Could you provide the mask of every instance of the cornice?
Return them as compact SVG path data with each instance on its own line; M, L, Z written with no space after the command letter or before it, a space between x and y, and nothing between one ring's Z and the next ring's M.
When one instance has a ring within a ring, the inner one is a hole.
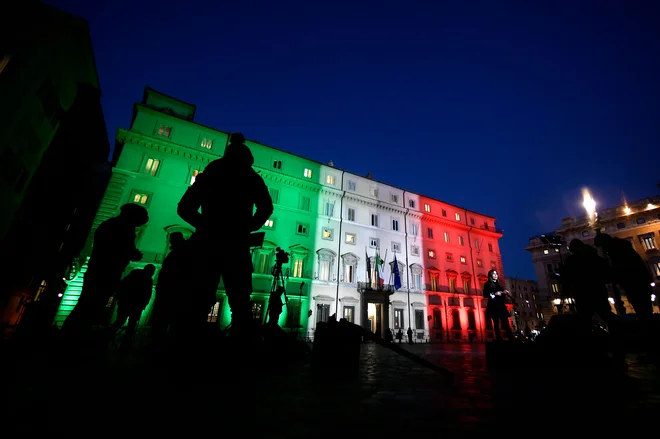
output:
M119 128L117 131L116 139L121 142L128 143L164 153L180 157L186 159L204 163L208 163L218 158L218 155L207 152L179 144L132 131Z
M274 182L283 183L289 186L298 188L302 189L306 189L313 192L321 192L322 186L319 185L312 182L305 181L300 179L283 174L271 172L263 168L255 166L254 167L265 180L273 181Z

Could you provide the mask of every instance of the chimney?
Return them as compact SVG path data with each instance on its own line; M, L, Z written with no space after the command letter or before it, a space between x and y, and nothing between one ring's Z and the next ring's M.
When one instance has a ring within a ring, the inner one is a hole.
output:
M334 163L331 159L328 163L328 166L334 167Z
M366 176L366 178L374 180L372 179L374 178L371 172L368 172Z

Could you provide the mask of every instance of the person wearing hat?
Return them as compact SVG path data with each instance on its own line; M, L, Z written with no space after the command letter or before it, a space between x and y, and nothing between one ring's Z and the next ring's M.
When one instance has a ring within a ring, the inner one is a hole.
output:
M249 338L254 329L250 297L252 292L252 261L250 251L250 234L260 229L273 212L273 204L267 187L262 178L252 167L254 159L250 150L245 143L245 137L238 132L231 136L223 157L210 163L183 196L178 205L178 215L196 229L189 241L192 250L196 255L195 271L192 276L193 283L192 292L195 296L191 301L191 331L203 330L209 311L216 301L216 293L221 276L231 311L232 333L243 339Z
M141 205L130 203L123 205L120 209L120 214L101 223L94 234L93 247L84 278L82 290L76 305L64 323L63 330L72 335L81 336L91 330L94 325L108 325L107 304L121 282L122 275L131 261L140 261L144 255L136 248L135 242L136 228L146 224L149 219L147 210Z

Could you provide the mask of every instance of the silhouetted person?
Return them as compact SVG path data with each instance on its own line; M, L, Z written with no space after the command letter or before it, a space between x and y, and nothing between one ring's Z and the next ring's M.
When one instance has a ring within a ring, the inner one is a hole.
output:
M411 346L413 343L413 332L410 326L407 331L408 341L408 342Z
M646 264L639 254L635 251L631 243L626 240L613 237L607 234L600 234L595 239L595 245L602 248L610 261L612 273L612 281L625 290L628 300L634 308L636 314L642 319L649 319L653 311L651 299L652 289L651 285L652 279Z
M400 327L397 333L396 332L396 337L400 345L402 343L403 337L403 332L401 328Z
M623 361L625 356L620 344L618 318L612 311L608 300L607 285L610 281L608 265L605 259L599 256L595 248L585 244L580 239L573 239L569 245L570 256L565 261L562 273L562 284L564 295L570 296L576 301L576 313L585 331L591 331L593 314L597 314L608 327L613 342L614 356L617 361Z
M492 319L495 338L497 340L502 340L500 328L504 329L508 339L513 341L514 337L508 321L509 313L506 304L506 297L508 293L498 282L499 274L495 269L488 272L488 281L484 284L483 293L483 297L488 298L486 313L487 318Z
M152 297L153 281L153 276L155 273L155 265L149 264L142 269L134 269L122 280L116 296L118 305L117 310L117 317L109 329L111 337L128 321L122 343L122 347L129 347L132 343L134 335L143 311L149 303Z
M195 293L200 299L195 306L196 324L205 324L208 312L216 300L216 293L220 278L222 277L232 316L232 332L239 336L248 336L254 331L250 298L252 290L252 263L249 244L249 234L260 229L273 212L273 205L268 189L263 180L252 168L254 160L242 134L237 133L232 135L223 157L210 163L184 195L178 205L178 213L183 220L195 227L195 232L189 240L196 255L196 269L194 273Z
M187 251L186 240L181 232L174 232L169 235L170 251L163 261L158 277L156 287L156 295L151 320L153 334L156 344L161 343L172 326L176 326L180 318L178 308L186 305L187 296L191 264L193 255Z
M111 297L120 284L122 275L128 265L132 261L140 261L144 255L135 247L135 240L136 228L147 223L149 219L147 210L142 206L130 203L121 206L119 216L111 218L101 223L95 232L92 252L84 278L81 294L75 307L64 323L63 329L73 335L82 335L91 330L94 325L107 325L108 313L107 305Z
M389 328L387 328L386 331L386 340L388 343L392 343L394 339L394 337L391 329Z

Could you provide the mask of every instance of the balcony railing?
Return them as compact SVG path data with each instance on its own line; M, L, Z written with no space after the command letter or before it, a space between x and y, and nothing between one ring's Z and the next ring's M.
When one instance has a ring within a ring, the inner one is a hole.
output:
M364 282L357 282L358 286L357 288L359 292L372 291L377 291L381 292L394 293L395 291L393 285L385 284L382 288L378 288L373 285L372 283Z
M493 226L489 226L488 224L483 224L479 225L475 225L474 227L484 230L491 231L497 233L503 234L503 229L498 228Z

